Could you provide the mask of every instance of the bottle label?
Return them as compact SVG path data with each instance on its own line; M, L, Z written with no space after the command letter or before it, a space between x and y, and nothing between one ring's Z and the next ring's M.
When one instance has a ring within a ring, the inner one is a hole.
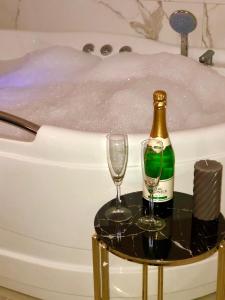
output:
M173 198L174 184L174 177L171 177L171 178L164 180L160 180L156 190L154 193L153 197L153 201L159 203L165 202L170 200ZM146 200L150 200L150 195L144 183L143 192L143 196Z
M153 198L154 202L160 203L169 201L170 200L173 198L174 186L174 176L171 177L162 179L160 179L160 180L155 191L154 190ZM169 137L165 138L158 137L156 138L162 141L164 150L165 150L166 147L171 145L171 143ZM145 200L150 200L150 195L147 189L145 184L143 184L143 198L147 199ZM171 173L170 177L172 175Z

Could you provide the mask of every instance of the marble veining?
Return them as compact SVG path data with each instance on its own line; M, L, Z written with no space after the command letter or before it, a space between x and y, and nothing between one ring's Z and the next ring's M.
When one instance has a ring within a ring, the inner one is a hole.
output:
M105 2L102 0L98 1L97 3L104 6L115 14L120 18L126 21L127 21L125 17L120 11L114 8L109 4Z
M14 23L15 29L18 29L18 23L21 11L21 4L22 0L18 0L17 5L15 19Z
M161 31L163 25L162 24L164 13L163 6L161 1L157 1L159 7L152 12L148 10L140 0L137 0L138 8L142 18L142 22L136 21L132 21L131 20L130 25L136 32L141 34L142 35L146 38L152 39L154 40L158 40L160 31Z
M188 10L196 16L198 25L195 31L190 34L190 46L196 47L213 48L225 48L224 31L224 23L225 0L212 0L208 1L202 0L197 1L193 0L182 2L175 0L164 1L162 0L125 0L121 1L115 0L69 0L64 3L62 8L62 2L59 0L54 0L54 12L49 1L23 0L8 1L4 0L0 0L0 28L5 29L9 29L37 31L98 31L127 34L160 41L172 44L179 44L180 40L178 34L174 33L169 24L168 17L174 11L180 9ZM48 17L54 14L53 18ZM80 16L82 11L82 19Z
M147 8L141 0L135 0L137 6L137 10L138 14L140 14L142 20L140 21L130 20L123 15L118 9L116 9L111 5L102 0L97 2L102 5L103 5L110 10L120 18L124 20L125 22L129 24L134 31L146 38L152 39L154 40L158 40L160 31L161 31L163 24L162 25L163 18L165 14L163 7L162 1L157 1L158 7L154 10L152 12L148 9Z
M202 41L203 45L207 48L212 48L214 47L213 38L210 28L209 23L209 14L208 7L206 3L204 3L203 6L203 11L205 22L205 37L203 33L202 37ZM217 6L216 4L215 7Z
M126 222L118 223L110 221L105 218L104 213L110 206L114 204L115 199L107 203L100 209L96 215L94 224L96 232L100 240L104 242L109 249L121 252L129 257L145 259L152 261L157 261L164 260L168 262L189 259L199 255L203 254L212 249L216 249L219 245L220 241L225 237L225 221L221 213L219 218L212 221L202 221L193 217L192 212L193 200L191 195L176 192L173 200L162 210L159 205L155 207L155 214L165 219L167 226L158 232L147 232L138 228L136 224L138 217L144 214L148 211L148 202L142 198L142 192L135 192L123 196L123 201L132 212L132 218Z

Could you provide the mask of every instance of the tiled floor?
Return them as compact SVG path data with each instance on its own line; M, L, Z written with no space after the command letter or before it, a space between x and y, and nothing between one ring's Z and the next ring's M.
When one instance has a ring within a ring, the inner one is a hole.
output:
M0 300L40 300L36 298L35 298L19 293L12 291L2 287L0 287ZM212 294L210 295L196 299L197 300L215 300L215 294Z

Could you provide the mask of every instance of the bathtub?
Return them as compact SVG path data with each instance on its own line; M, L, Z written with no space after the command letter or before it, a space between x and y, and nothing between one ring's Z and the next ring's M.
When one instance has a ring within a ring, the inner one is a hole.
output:
M115 190L107 166L105 148L105 134L82 132L41 124L33 141L29 142L0 138L0 188L1 192L0 205L0 285L46 300L72 300L93 299L92 270L91 237L94 232L93 225L94 217L99 207L115 196ZM122 46L127 45L138 53L155 53L163 51L179 54L179 48L148 40L127 36L109 35L97 33L48 33L5 31L0 31L1 44L0 59L13 59L33 50L54 45L64 45L82 49L85 44L92 42L95 46L94 54L101 55L100 50L103 45L110 43L113 47L112 54L119 51ZM193 180L193 168L195 161L206 158L218 160L225 165L225 123L205 128L170 133L176 156L176 167L175 190L192 194ZM192 299L215 291L217 253L208 259L195 264L165 269L165 299ZM141 299L141 266L120 259L110 255L111 295L114 299ZM142 179L140 165L139 144L147 135L129 135L129 158L127 171L122 187L122 194L142 189ZM225 52L217 50L214 60L216 69L225 76ZM157 269L152 266L150 295L156 295ZM205 51L202 49L189 49L190 56L196 60ZM225 202L224 195L225 177L223 177L222 205L221 209L225 214Z

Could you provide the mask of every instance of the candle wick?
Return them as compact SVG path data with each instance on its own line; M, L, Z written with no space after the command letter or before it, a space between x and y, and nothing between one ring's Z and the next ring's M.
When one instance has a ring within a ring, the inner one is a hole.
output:
M208 163L206 159L205 162L207 167L208 167Z

